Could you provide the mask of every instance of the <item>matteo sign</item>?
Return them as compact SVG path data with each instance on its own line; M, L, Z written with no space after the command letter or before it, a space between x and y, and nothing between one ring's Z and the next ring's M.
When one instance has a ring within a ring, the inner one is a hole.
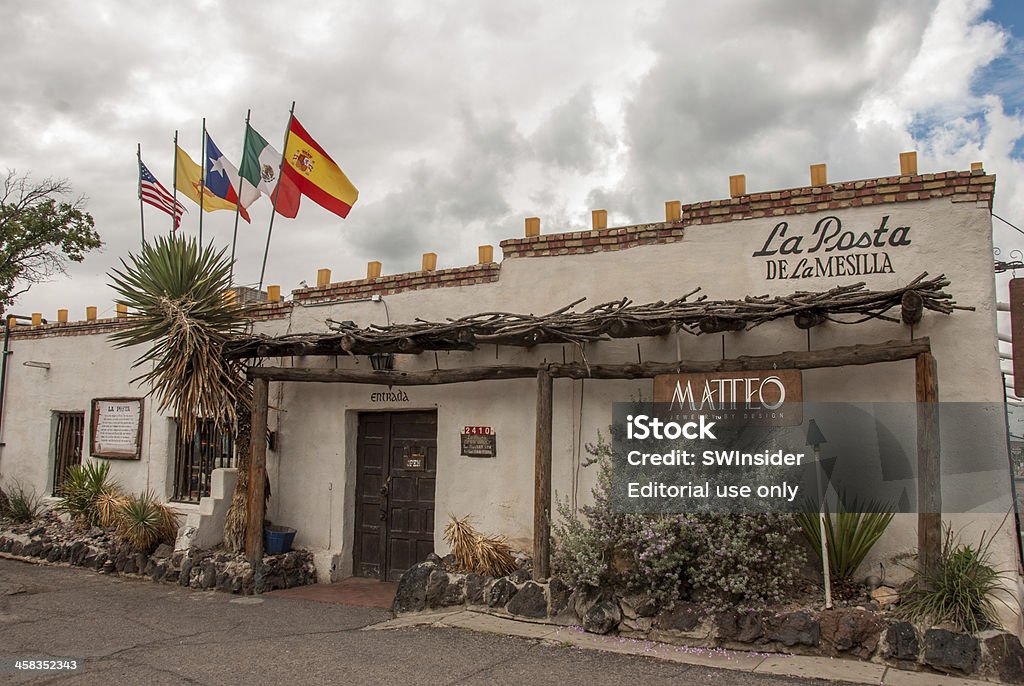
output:
M790 226L788 221L781 221L773 228L760 249L752 253L752 257L765 257L765 279L772 280L852 276L894 273L891 252L911 245L911 226L890 226L890 215L883 216L875 228L845 226L839 217L831 215L819 220L811 227L801 230Z
M723 426L747 425L756 426L795 426L802 423L802 376L799 370L759 371L675 374L655 376L653 399L655 403L669 403L669 411L683 416L700 414L713 418Z

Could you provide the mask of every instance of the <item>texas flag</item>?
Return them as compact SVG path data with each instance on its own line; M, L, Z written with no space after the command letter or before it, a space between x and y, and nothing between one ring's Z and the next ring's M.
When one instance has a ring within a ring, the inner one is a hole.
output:
M205 185L210 192L228 202L239 205L239 214L245 221L250 222L250 218L246 210L260 195L259 191L246 182L241 184L238 170L220 151L208 133L206 138L205 165L206 174ZM241 199L237 190L242 187Z

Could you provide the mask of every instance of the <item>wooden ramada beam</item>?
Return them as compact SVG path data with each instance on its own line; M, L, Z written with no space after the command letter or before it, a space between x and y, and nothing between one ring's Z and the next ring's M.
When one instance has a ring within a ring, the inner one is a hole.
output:
M780 368L793 369L809 369L871 364L911 359L931 351L928 337L912 341L891 341L875 344L863 344L808 351L791 351L765 356L744 356L722 360L687 360L675 362L651 362L616 365L585 365L581 363L543 364L553 378L636 379L676 373L750 371ZM535 378L538 371L538 366L491 366L419 371L373 371L321 368L252 367L248 371L249 378L282 381L367 384L401 386L432 385L506 379Z

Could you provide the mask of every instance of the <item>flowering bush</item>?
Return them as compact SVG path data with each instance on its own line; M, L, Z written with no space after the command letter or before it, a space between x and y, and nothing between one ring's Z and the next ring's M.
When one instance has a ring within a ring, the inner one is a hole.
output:
M611 507L612 474L610 445L599 435L597 444L586 446L599 470L593 505L583 505L576 514L565 501L557 503L560 520L553 527L553 564L555 571L574 587L610 587L622 591L648 594L664 606L680 599L693 599L710 611L732 607L747 609L779 602L792 590L804 559L803 547L797 539L801 527L791 514L616 514Z

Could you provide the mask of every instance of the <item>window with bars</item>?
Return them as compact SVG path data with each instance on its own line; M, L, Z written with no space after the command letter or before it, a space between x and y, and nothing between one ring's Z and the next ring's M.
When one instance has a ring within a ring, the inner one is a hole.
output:
M234 446L231 434L221 430L212 419L199 419L196 423L196 430L191 440L182 440L179 436L175 449L175 471L173 501L198 503L202 497L209 496L212 471L217 468L228 468L234 465Z
M56 430L54 434L54 459L53 488L52 495L59 496L66 479L68 470L72 467L81 464L84 440L85 412L55 412L56 424Z

